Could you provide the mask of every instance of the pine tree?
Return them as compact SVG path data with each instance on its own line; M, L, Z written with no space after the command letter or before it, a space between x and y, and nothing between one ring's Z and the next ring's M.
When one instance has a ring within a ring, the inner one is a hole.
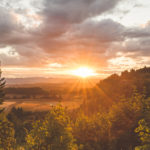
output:
M2 75L1 67L0 69L0 104L4 103L3 102L5 93L4 92L5 82L6 84L5 77L4 79L1 75ZM2 110L4 109L0 109L0 112L4 111ZM1 61L0 63L0 68L1 66Z
M13 128L12 124L5 119L4 118L0 118L0 150L14 150L15 148L15 143L16 141L14 137L15 132ZM4 92L5 82L6 84L5 80L6 79L1 77L2 71L1 73L1 68L0 69L0 104L2 104L4 99L4 94L5 96ZM3 112L4 109L0 109L0 113ZM1 66L1 63L0 65Z

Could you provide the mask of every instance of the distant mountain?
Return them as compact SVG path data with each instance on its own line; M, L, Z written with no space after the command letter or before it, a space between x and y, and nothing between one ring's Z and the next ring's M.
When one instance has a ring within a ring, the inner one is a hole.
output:
M44 83L49 84L49 83L53 84L72 83L76 82L76 81L80 79L78 78L52 78L36 77L33 77L29 78L6 78L6 81L7 85L16 85L20 84L18 85L23 84L40 84L38 83L42 84L40 83L46 84ZM96 83L101 79L90 79L95 83Z

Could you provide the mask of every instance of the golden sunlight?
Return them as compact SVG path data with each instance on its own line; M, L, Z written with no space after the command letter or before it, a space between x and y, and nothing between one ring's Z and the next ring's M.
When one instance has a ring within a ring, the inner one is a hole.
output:
M95 76L96 74L93 69L86 67L81 67L75 70L73 70L72 69L71 74L74 75L84 78L91 76Z

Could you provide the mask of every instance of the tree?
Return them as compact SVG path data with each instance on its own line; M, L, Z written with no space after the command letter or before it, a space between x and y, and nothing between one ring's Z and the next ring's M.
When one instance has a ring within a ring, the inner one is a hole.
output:
M109 123L106 116L103 114L98 114L95 116L90 117L86 116L83 114L81 115L80 113L80 116L76 119L73 130L74 136L76 138L79 149L80 150L104 150L109 149L109 140L108 142L109 134Z
M148 99L143 102L143 116L142 116L143 118L138 122L138 126L135 130L136 134L137 132L139 136L141 141L141 146L138 147L139 150L149 150L150 148L150 116L149 118L150 114L150 98Z
M135 93L131 98L127 99L127 98L120 100L120 103L114 104L111 109L108 115L111 126L110 131L110 145L112 145L113 149L116 150L116 149L119 150L134 149L135 146L139 144L137 135L134 131L141 116L142 112L142 107L143 95L137 94Z
M9 150L14 149L15 144L14 133L14 129L12 128L12 124L2 118L0 118L0 149ZM1 69L0 72L0 104L4 103L3 102L4 94L3 88L4 90L5 83L5 79L1 77ZM4 111L2 110L4 109L0 110L0 112Z
M74 143L74 139L72 135L72 130L70 120L65 109L60 106L58 106L53 108L52 108L44 120L40 120L33 124L33 129L28 133L26 138L27 144L28 145L27 148L35 150L76 150L76 146Z
M15 132L15 138L18 145L22 145L25 144L26 131L27 129L30 130L32 125L31 121L33 121L35 120L31 120L29 117L29 115L31 115L30 113L25 111L21 108L14 108L14 106L8 114L7 117L8 121L10 121L13 125Z
M15 143L14 134L14 130L11 123L7 122L9 121L0 120L0 149L7 150L11 150L15 149Z
M1 75L2 73L0 68L0 104L2 104L4 99L3 99L5 94L4 93L5 79L6 78L2 78Z

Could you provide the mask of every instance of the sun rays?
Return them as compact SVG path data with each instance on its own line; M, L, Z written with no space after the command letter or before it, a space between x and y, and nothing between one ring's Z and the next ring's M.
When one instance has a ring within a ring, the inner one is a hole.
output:
M96 76L96 74L93 69L86 67L82 67L78 68L74 70L71 71L71 74L82 78L88 78L86 77Z

